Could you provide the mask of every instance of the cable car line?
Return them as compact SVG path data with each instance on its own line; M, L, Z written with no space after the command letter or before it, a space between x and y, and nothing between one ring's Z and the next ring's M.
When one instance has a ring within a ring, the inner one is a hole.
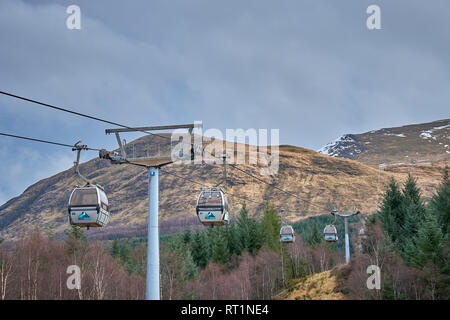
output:
M202 187L205 185L201 183L183 176L175 174L175 173L165 170L162 167L160 170L170 175L172 175L178 178L182 179L186 181L189 181ZM253 202L257 204L260 204L260 202L254 200L248 199L244 197L235 195L235 194L227 192L227 196L228 195L232 197L239 198L246 201Z
M46 107L65 112L82 117L88 118L89 119L98 121L113 125L124 128L128 129L132 129L131 127L97 117L85 114L68 109L45 103L37 100L31 99L13 94L3 91L0 90L0 94L2 94L8 96L25 101L40 105ZM170 139L168 137L145 131L141 131L141 132L152 135L158 136L166 139Z
M246 174L263 183L267 184L267 185L285 193L289 195L293 196L301 201L302 201L309 204L314 207L318 208L318 209L322 210L322 208L316 205L309 201L302 199L295 194L284 190L276 186L274 186L258 177L250 173L245 170L239 168L234 164L229 163L229 165L238 170ZM219 158L210 153L208 154L211 155L209 156ZM211 166L212 166L212 164L206 163L207 164Z
M10 137L27 140L37 142L45 143L49 144L62 146L67 147L74 148L74 145L72 145L61 143L50 141L39 139L21 136L4 133L1 133L0 131L0 135L3 136ZM92 148L87 148L84 150L100 151L100 149Z
M283 192L289 195L293 196L301 201L308 203L312 206L315 206L316 208L323 209L309 201L302 199L292 192L286 191L265 181L258 177L250 173L245 170L239 168L234 164L229 164L229 165L238 170L248 175L261 182L266 184L271 187Z

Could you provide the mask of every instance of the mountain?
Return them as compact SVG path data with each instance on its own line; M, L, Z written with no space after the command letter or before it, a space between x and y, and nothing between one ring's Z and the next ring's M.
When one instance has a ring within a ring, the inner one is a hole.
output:
M294 146L282 145L279 149L279 173L271 176L262 175L260 168L254 165L242 164L227 167L227 181L222 186L227 193L232 218L238 215L244 201L251 215L261 215L266 202L270 201L278 208L285 208L281 218L286 221L295 221L311 216L327 213L336 206L341 210L349 211L355 207L366 213L375 212L384 187L392 176L403 182L406 178L409 170L395 172L383 171L358 161L325 155L314 151ZM110 238L127 235L145 235L148 204L148 172L145 168L128 165L114 165L106 160L96 158L80 165L81 173L104 187L109 199L111 211L110 224L104 228L90 228L88 235L95 238ZM67 204L70 193L76 184L80 182L72 168L36 183L29 187L19 196L12 199L0 207L0 238L13 240L36 228L60 237L68 227L67 218ZM162 168L160 175L160 213L161 227L172 230L180 230L199 227L195 212L195 203L201 187L214 185L222 178L222 165L195 164L181 165L172 164ZM129 155L151 155L165 153L171 146L163 136L147 135L127 144L126 151ZM439 165L431 167L416 168L414 172L425 198L430 197L440 179ZM432 142L424 143L434 144L434 136L441 141L440 133L447 128L434 128L445 125L441 122L434 127L426 126L423 130L431 130ZM410 131L387 131L408 136ZM243 172L250 173L253 177Z
M428 123L409 125L398 127L381 129L360 134L345 134L321 148L318 152L335 157L345 158L359 161L368 165L391 164L410 164L412 161L416 163L426 163L448 161L450 158L450 119L446 119Z

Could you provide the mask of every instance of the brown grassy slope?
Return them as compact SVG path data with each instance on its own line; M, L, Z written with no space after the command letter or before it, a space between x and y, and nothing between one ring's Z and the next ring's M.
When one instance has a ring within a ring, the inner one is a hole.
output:
M228 165L228 180L224 188L227 192L233 217L237 215L245 198L251 200L246 202L251 214L261 215L265 201L270 201L278 207L283 206L286 210L283 219L295 221L309 216L329 212L335 204L342 210L351 210L354 204L364 212L375 212L378 196L392 175L402 181L406 178L406 173L381 172L375 168L350 160L331 157L306 149L292 146L281 146L279 173L272 176L263 176L257 166L245 164L238 166L265 181L270 185L264 184ZM60 233L67 228L67 203L70 193L77 181L72 169L40 181L29 187L23 194L0 207L0 238L15 239L35 228L43 230L51 228L53 232ZM109 198L112 211L110 225L127 227L145 224L147 215L148 172L145 168L123 165L112 165L106 160L94 159L81 165L80 172L104 186ZM222 173L222 167L217 165L191 164L187 165L170 165L163 168L160 175L160 216L162 220L183 216L195 216L195 203L201 186L192 181L207 185L215 185ZM424 189L425 196L430 196L433 189L440 179L437 168L423 170L424 177L419 176L419 185ZM126 145L130 155L134 144L137 150L148 149L150 154L157 152L153 145L157 136L146 136ZM295 194L298 198L289 195L273 188L273 185ZM184 176L191 181L186 181L176 176ZM417 170L415 174L419 175L421 171ZM166 172L177 174L172 176Z
M335 275L333 275L331 269L320 273L316 273L300 279L292 279L287 289L286 289L274 298L280 300L345 300L345 295L337 290L338 285L338 281Z

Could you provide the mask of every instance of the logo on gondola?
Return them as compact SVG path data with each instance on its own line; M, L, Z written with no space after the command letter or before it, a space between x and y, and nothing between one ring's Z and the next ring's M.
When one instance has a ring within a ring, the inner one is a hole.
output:
M90 217L87 213L83 212L78 216L79 221L80 220L90 220Z
M216 219L216 217L210 212L209 211L207 215L206 213L205 219Z

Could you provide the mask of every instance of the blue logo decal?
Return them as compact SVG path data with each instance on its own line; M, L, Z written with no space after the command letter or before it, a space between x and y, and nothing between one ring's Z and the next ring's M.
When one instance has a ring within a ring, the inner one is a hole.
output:
M216 219L216 217L210 212L209 211L207 215L206 213L205 219Z
M79 220L91 220L90 216L86 213L84 212L82 212L78 217Z

